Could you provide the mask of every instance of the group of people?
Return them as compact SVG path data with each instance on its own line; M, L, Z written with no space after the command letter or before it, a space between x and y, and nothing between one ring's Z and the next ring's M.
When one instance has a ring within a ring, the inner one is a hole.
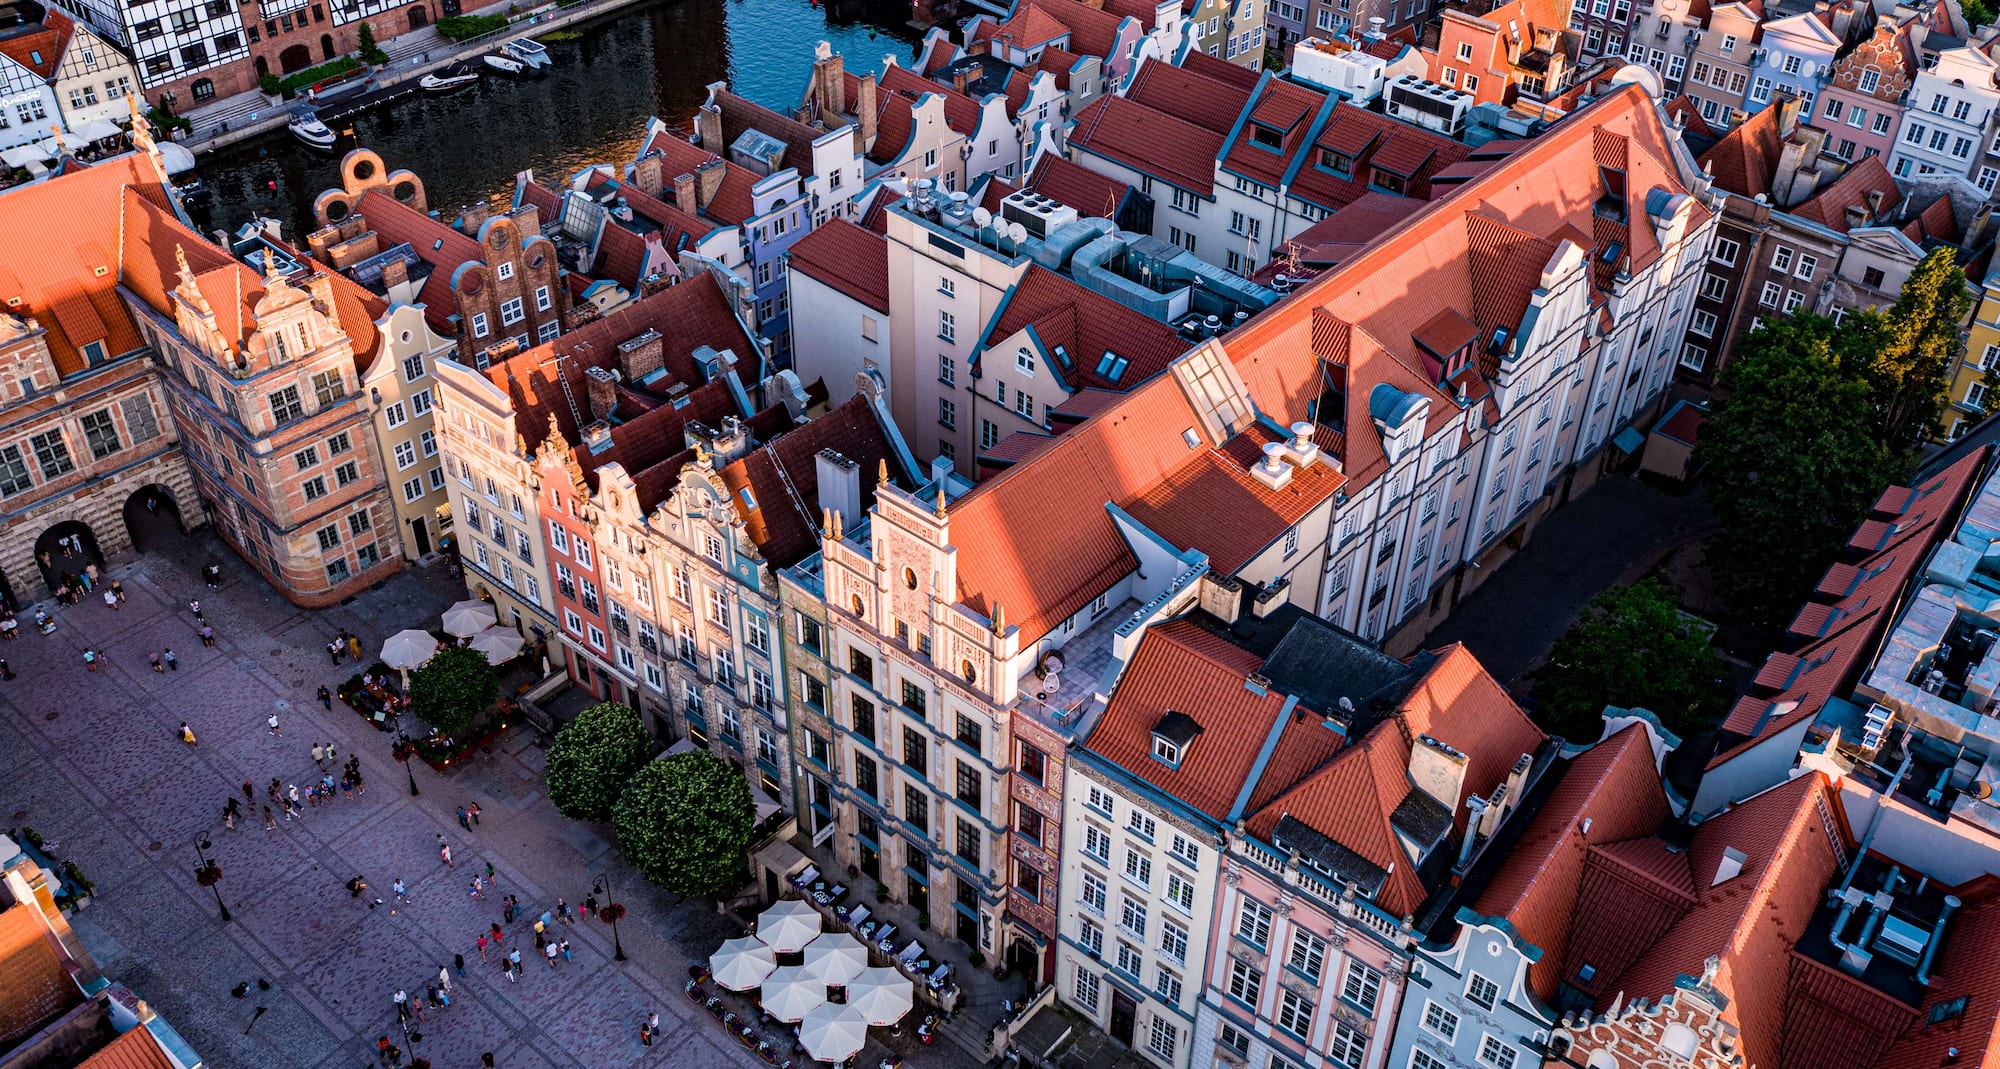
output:
M354 797L366 791L358 758L350 757L344 765L339 762L335 744L329 742L311 747L319 778L308 780L303 792L297 784L283 784L280 778L272 777L266 788L267 803L262 808L263 825L266 832L277 829L277 808L287 822L303 816L306 809L332 804L336 797ZM256 805L256 787L247 779L241 786L242 801L232 795L224 804L222 811L225 828L233 831L244 812L244 805ZM183 741L191 745L195 744L194 733L184 721L181 726ZM358 897L358 877L348 887Z
M360 639L343 628L338 631L337 637L329 641L326 648L329 653L332 664L337 667L342 663L343 656L350 657L357 663L361 662L363 654Z

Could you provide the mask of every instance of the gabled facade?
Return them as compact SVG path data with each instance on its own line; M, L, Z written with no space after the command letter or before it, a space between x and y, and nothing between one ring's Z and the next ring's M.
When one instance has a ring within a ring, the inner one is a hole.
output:
M1919 68L1911 37L1920 31L1916 18L1879 19L1870 35L1848 53L1836 59L1813 123L1828 133L1828 152L1850 163L1873 156L1887 159L1893 153L1904 107L1904 96Z
M1762 28L1761 47L1754 56L1747 110L1757 110L1769 104L1775 93L1786 93L1800 100L1800 122L1809 122L1815 117L1819 94L1829 82L1835 57L1847 44L1846 34L1864 30L1873 10L1863 8L1867 15L1856 15L1845 5L1825 12L1813 12L1767 21Z
M73 129L92 120L117 122L129 119L138 76L136 67L123 52L86 27L71 22L70 35L55 74L53 86L67 128ZM51 10L46 17L52 22L57 19L69 21L66 15Z
M1942 51L1933 67L1916 72L1910 88L1907 109L1888 163L1892 172L1899 180L1932 174L1968 178L1975 161L1981 158L2000 93L1994 79L2000 65L1977 48L1965 47Z
M1752 63L1762 31L1762 8L1752 0L1748 2L1730 2L1713 6L1699 35L1689 34L1688 39L1694 42L1688 79L1682 91L1697 102L1702 119L1719 132L1736 124L1736 114L1746 108Z
M47 139L52 132L60 133L64 126L59 96L53 85L66 43L69 20L58 14L56 23L10 26L0 38L0 123L0 150Z

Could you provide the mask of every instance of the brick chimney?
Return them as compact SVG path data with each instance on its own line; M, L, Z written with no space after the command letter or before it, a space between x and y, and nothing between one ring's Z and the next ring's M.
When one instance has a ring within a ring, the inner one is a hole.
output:
M607 421L617 408L617 377L615 373L605 368L592 367L585 370L589 408L594 419L600 421Z
M692 212L697 210L696 203L696 177L693 172L677 175L673 180L673 190L671 201L674 205L684 211Z
M962 95L969 95L970 67L962 64L954 72L951 79L953 88Z
M522 235L524 241L542 233L542 224L538 207L532 204L525 204L509 212L507 217L515 222L518 233Z
M727 150L721 113L719 107L711 104L704 104L695 114L694 119L697 141L701 147L717 155L721 155Z
M824 113L835 115L844 114L846 107L844 77L844 61L841 55L833 52L822 41L814 65L813 78L818 107Z
M695 171L697 186L693 208L683 205L683 210L692 211L706 209L718 191L727 172L727 164L721 160L712 160L698 166Z
M657 330L650 329L617 345L619 366L626 381L635 384L643 383L650 375L663 369L664 359L664 338Z
M872 146L877 134L877 81L875 73L871 71L862 75L859 79L858 98L855 103L855 115L864 149Z
M467 235L477 237L479 229L491 214L489 205L482 200L463 209L460 220L460 230Z
M664 158L657 152L649 152L637 160L634 168L633 183L644 193L657 197L662 194Z
M383 262L381 279L385 290L392 294L400 287L408 283L408 263L400 257Z

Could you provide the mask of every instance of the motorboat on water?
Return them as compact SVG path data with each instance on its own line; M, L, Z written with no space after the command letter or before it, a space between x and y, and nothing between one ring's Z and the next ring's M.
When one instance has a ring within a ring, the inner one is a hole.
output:
M517 77L523 75L527 66L520 61L502 53L491 53L482 57L484 64L490 68L503 74Z
M476 82L481 77L477 70L465 65L460 64L425 75L419 82L420 88L427 92L438 93L450 92Z
M530 38L520 38L501 45L501 51L529 68L536 70L545 70L552 66L552 60L544 46Z
M299 113L288 123L288 128L294 137L310 147L325 150L333 149L338 136L319 119L314 112L307 110Z

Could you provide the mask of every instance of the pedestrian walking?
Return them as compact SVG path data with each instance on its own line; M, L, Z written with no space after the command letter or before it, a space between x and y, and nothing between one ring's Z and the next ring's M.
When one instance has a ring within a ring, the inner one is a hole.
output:
M266 805L262 807L264 826L265 831L275 830L277 827L277 822L270 806Z
M254 792L254 786L251 781L247 780L242 784L241 791L245 801L254 803L255 799Z
M162 658L169 670L174 671L178 671L178 661L176 656L170 648L163 649Z
M16 678L16 674L12 672L11 668L6 659L0 657L0 680L5 680L10 681Z
M357 663L361 660L362 656L361 642L357 636L350 635L347 640L347 646L349 654L353 660Z
M534 923L532 928L536 947L540 949L545 946L546 942L545 933L546 930L544 922L538 919Z
M488 959L486 954L488 942L487 934L483 933L476 939L477 950L481 961L485 963Z
M425 1001L421 996L410 998L410 1004L411 1010L416 1019L419 1023L423 1023L426 1019L425 1014Z
M557 903L556 910L557 917L566 925L573 923L571 916L571 910L565 899L559 896Z
M119 610L120 605L119 600L114 592L107 588L102 595L102 599L106 605L115 611Z
M121 580L113 579L110 585L110 591L116 598L118 602L122 604L126 599L126 595Z
M184 721L180 724L178 733L180 740L184 743L191 746L198 744L196 736L188 722Z
M89 672L94 673L98 671L98 664L101 657L94 648L86 648L83 654L83 659Z
M655 1011L649 1013L645 1023L657 1034L660 1026L660 1019L658 1013Z
M521 954L518 947L508 952L507 959L511 972L510 979L517 979L519 975L521 966Z
M330 641L327 646L331 661L334 666L338 666L341 661L341 657L344 650L344 645L337 641Z
M454 958L454 968L458 976L462 978L465 974L466 966L465 960L462 953L455 953ZM481 942L483 950L483 936Z
M308 808L317 808L319 802L319 798L317 784L313 784L309 783L306 790L306 800Z
M466 830L470 831L469 814L463 806L459 806L456 810L456 818L461 827Z
M516 901L514 896L509 895L504 897L503 902L503 920L507 923L512 924L514 919L516 910Z
M224 822L226 830L235 831L236 813L234 809L226 807L224 811Z
M439 987L448 992L451 988L451 980L449 968L441 965L438 972Z
M298 788L294 785L287 785L286 799L296 808L300 800Z
M281 729L278 717L276 713L272 713L267 719L267 724L270 734L276 736L281 735Z
M556 966L556 958L559 952L557 944L553 942L550 942L545 945L545 955L547 959L549 967L553 970Z
M392 891L396 899L399 904L407 903L408 899L406 886L403 880L399 877L392 882Z
M399 1021L407 1021L410 1015L410 1011L408 995L404 990L399 988L391 998L395 1006Z
M573 961L570 943L567 939L562 939L559 944L560 951L566 963Z
M653 1031L650 1025L642 1022L640 1033L640 1038L643 1045L649 1047L652 1045L653 1035Z
M495 922L491 924L490 933L492 940L496 945L504 945L504 932L499 922Z
M469 886L469 895L472 900L480 900L483 896L483 889L481 880L476 876L474 876Z
M480 806L475 802L469 805L468 809L469 815L473 825L476 826L480 823Z
M199 599L191 599L189 603L190 611L197 621L205 621L205 617L202 608L201 603Z
M482 1053L481 1062L481 1069L494 1069L495 1065L495 1058L491 1051Z
M322 685L318 687L317 698L327 711L331 712L332 695L328 687Z
M490 860L485 863L485 878L489 884L496 882L495 868Z
M352 798L354 790L354 782L352 776L344 774L340 782L341 787L344 797Z
M164 672L164 667L162 659L159 653L155 652L150 654L148 658L151 669L156 674Z
M274 777L269 783L267 790L267 794L271 802L275 804L281 800L281 788L279 779Z
M316 742L311 749L311 754L315 762L316 766L323 769L325 758L323 747Z
M205 647L215 647L215 642L213 629L205 625L199 631L201 641Z
M451 848L448 843L441 843L439 853L442 864L448 867L453 867Z
M391 1045L389 1036L385 1034L379 1037L376 1045L378 1050L378 1060L382 1065L386 1065L388 1060L388 1054Z
M594 894L588 894L584 902L583 909L585 914L593 917L596 915L597 903Z
M431 1003L434 1009L442 1010L449 1007L449 993L440 986L434 986L431 991Z

